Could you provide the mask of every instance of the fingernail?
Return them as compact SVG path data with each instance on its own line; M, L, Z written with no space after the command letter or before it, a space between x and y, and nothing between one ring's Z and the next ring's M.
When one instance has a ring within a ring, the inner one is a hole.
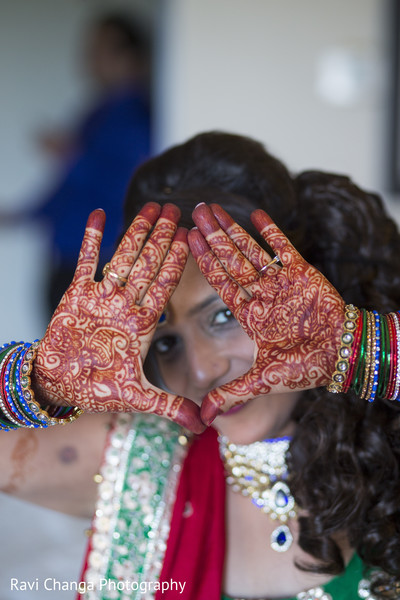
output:
M190 249L195 259L196 258L202 256L211 250L210 249L206 241L201 233L196 229L192 229L188 234L188 241Z
M206 204L203 202L201 202L197 204L194 209L195 210L202 205Z
M225 230L232 226L235 222L233 218L218 204L211 204L210 206L214 215L216 218L220 226Z
M203 205L199 207L193 215L193 220L197 226L205 236L209 235L216 232L220 229L219 225L211 210L208 206L203 203Z
M218 416L222 414L223 411L217 408L213 405L204 407L204 405L202 405L200 415L203 422L204 423L208 426L210 426Z
M181 405L173 420L183 427L193 432L193 433L200 434L204 431L205 427L200 418L199 407L189 400L185 400Z

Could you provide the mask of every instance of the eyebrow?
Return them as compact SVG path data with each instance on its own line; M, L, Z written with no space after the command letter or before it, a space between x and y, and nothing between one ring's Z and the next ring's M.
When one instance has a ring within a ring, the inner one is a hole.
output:
M189 310L187 314L188 316L192 316L196 313L206 308L215 302L220 301L223 303L222 299L218 296L213 295L206 298L201 302L195 305Z

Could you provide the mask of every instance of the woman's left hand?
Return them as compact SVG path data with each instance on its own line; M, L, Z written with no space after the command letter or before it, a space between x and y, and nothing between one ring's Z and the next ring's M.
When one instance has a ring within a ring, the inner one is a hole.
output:
M251 216L252 222L278 257L282 267L244 231L220 206L199 204L192 215L198 228L189 232L189 245L200 269L210 284L217 292L246 332L255 341L255 358L252 368L242 376L209 392L202 402L201 417L207 425L221 412L225 412L235 405L244 403L259 395L301 390L327 385L334 371L344 320L344 301L336 290L318 270L306 262L264 211L256 209Z

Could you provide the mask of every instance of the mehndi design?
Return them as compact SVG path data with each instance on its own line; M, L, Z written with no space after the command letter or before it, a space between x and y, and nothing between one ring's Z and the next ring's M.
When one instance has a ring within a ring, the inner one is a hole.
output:
M193 217L198 228L189 232L189 245L199 267L210 284L218 293L244 329L256 344L256 352L253 366L248 372L234 380L210 392L203 401L201 412L204 422L208 424L221 412L225 412L234 405L243 403L261 394L300 390L327 385L334 370L340 335L344 319L344 302L334 288L319 271L305 261L264 211L258 209L251 214L252 222L279 258L283 266L272 264L259 275L263 267L271 261L271 256L264 250L218 205L212 205L212 210L203 203L194 210Z
M165 205L161 212L158 204L148 202L133 221L110 262L110 269L128 282L121 286L117 279L107 274L100 283L94 280L105 221L104 211L96 210L89 217L74 278L53 316L39 348L34 371L34 382L39 399L56 404L75 405L92 412L142 411L162 415L196 432L203 431L198 408L192 401L162 391L149 383L143 373L143 364L156 325L173 291L180 280L188 255L187 232L184 228L177 229L180 212L173 204Z

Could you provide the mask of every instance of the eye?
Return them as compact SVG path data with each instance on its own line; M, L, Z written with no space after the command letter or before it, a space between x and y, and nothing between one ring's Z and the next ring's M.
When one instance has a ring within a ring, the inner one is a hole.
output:
M212 317L210 323L213 326L219 326L227 324L233 324L237 322L231 311L227 308L223 308L215 312Z
M176 350L178 345L178 341L176 337L171 335L168 335L161 337L156 340L152 343L152 349L156 354L164 356L168 354L172 353Z

